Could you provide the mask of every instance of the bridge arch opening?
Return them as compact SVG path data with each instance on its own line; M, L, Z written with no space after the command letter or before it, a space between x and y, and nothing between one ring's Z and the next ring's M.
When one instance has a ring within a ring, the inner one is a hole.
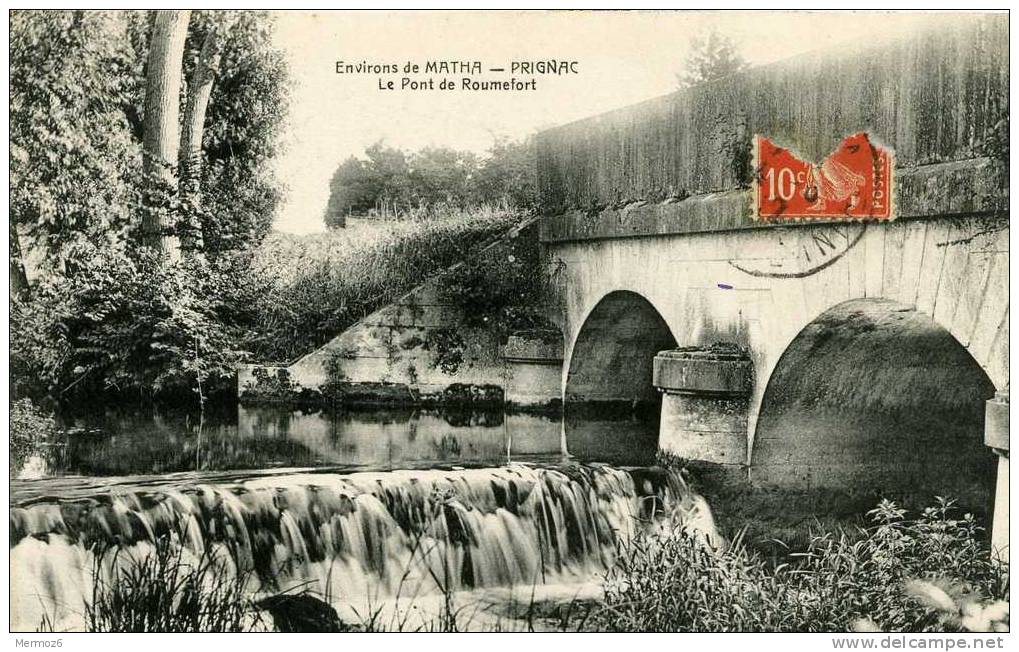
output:
M762 400L752 451L751 477L755 484L800 489L833 489L889 497L911 508L929 504L935 495L957 498L962 507L980 514L989 513L994 487L995 457L983 442L985 400L994 396L994 386L983 369L947 330L913 307L889 300L865 299L846 302L831 308L804 328L785 351L771 375Z
M570 358L564 390L564 399L566 446L569 453L581 459L628 463L640 463L652 460L657 450L661 398L652 383L654 357L660 351L676 347L676 341L664 319L649 301L639 294L628 291L614 291L602 298L589 314L577 334Z

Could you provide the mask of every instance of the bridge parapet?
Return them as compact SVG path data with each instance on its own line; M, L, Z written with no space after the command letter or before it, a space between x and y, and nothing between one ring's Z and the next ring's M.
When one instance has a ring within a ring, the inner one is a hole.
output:
M821 161L847 134L862 132L896 152L896 216L905 217L984 215L1008 209L1004 160L1008 157L1008 18L1002 15L967 19L899 41L814 54L763 67L540 133L538 140L538 173L543 215L542 238L547 242L656 234L716 231L759 227L750 214L751 184L755 175L751 147L754 134L766 135L810 160Z

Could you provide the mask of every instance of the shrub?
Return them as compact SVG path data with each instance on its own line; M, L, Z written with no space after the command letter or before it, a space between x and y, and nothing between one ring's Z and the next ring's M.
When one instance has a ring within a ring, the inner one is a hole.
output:
M446 328L433 331L430 346L433 353L433 365L448 374L455 374L464 362L465 341L455 329Z
M51 275L34 287L30 302L11 302L11 368L18 395L47 396L65 401L109 392L131 397L186 396L226 388L244 354L236 348L239 328L232 316L232 275L222 268L225 263L194 259L166 265L150 252L141 252L133 256L95 251L78 263L72 273Z
M957 631L964 626L960 619L945 618L917 596L915 580L947 587L966 604L982 604L986 600L1008 600L1008 569L992 561L972 516L955 517L950 502L941 500L911 521L893 503L883 502L870 513L872 524L855 532L841 531L812 537L806 552L793 554L794 562L773 567L739 541L720 553L708 549L682 530L640 534L622 549L605 585L605 607L596 616L597 628L619 631L847 631L860 621L884 631Z
M10 457L9 473L11 477L16 476L24 466L29 457L41 451L42 445L55 439L57 432L57 428L53 417L38 407L29 399L21 399L10 403L10 435L9 439Z
M552 294L551 277L535 231L513 234L486 251L468 257L465 261L440 279L439 292L442 298L462 310L470 326L491 328L504 341L513 332L527 330L558 330L547 320L545 308Z

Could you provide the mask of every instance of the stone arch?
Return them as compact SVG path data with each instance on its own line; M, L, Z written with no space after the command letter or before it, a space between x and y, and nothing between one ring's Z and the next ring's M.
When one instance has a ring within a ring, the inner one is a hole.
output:
M618 290L605 294L588 314L576 335L569 360L564 387L564 402L640 402L654 399L656 392L652 384L652 367L654 355L661 350L676 347L676 341L668 325L655 307L643 295L627 290Z
M676 347L676 341L669 327L657 309L643 296L635 292L620 290L605 294L588 314L576 335L566 366L563 391L565 412L566 446L569 453L588 459L635 462L653 458L657 448L658 424L661 400L652 383L653 359L659 351Z
M982 513L989 510L994 481L994 455L982 444L985 401L994 395L995 387L984 368L947 329L910 305L886 299L855 299L832 306L803 328L787 347L769 376L758 411L751 455L751 478L756 484L790 488L865 491L889 496L912 505L928 502L934 494L956 497L968 508Z

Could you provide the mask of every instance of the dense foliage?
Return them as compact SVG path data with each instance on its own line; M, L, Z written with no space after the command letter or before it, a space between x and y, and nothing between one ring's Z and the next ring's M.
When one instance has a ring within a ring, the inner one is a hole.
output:
M35 405L30 399L21 399L11 403L9 427L10 475L14 476L24 467L26 462L32 455L40 453L43 446L54 441L57 435L57 429L53 418Z
M350 157L337 166L330 183L330 196L324 219L327 226L343 226L347 215L420 216L472 209L484 206L527 211L534 207L536 188L533 139L515 142L499 139L484 157L446 147L427 147L416 152L408 152L376 143L366 149L364 158Z
M216 81L212 89L204 135L201 187L203 191L198 206L189 207L200 226L205 250L208 254L234 251L258 244L269 231L276 206L282 199L283 188L273 175L270 164L281 151L280 135L289 109L289 76L283 52L270 44L274 25L267 12L240 11L236 12L197 12L188 35L185 75L190 72L210 24L217 22L229 37L224 40Z
M131 131L125 107L131 105L138 91L130 51L126 46L127 23L108 12L18 11L11 13L10 74L10 219L20 233L27 237L45 272L60 273L89 253L87 248L124 248L137 219L135 208L140 200L138 179L141 168L141 144Z
M261 360L287 361L312 350L368 314L410 290L430 276L466 258L481 245L493 239L522 218L516 212L496 210L476 210L451 214L422 221L359 221L346 229L332 230L326 235L299 236L273 233L256 252L249 283L249 288L259 288L255 293L253 337L245 344Z
M738 542L723 551L712 550L696 537L679 529L641 534L623 548L606 582L606 605L597 616L597 628L619 631L784 631L788 632L872 630L889 631L987 631L1007 624L1009 587L1007 568L992 561L972 516L957 517L949 501L940 501L911 520L892 503L882 502L872 513L872 526L855 532L832 531L813 537L806 551L794 555L794 562L773 566Z
M12 272L20 283L12 303L11 363L14 395L64 400L76 396L113 391L149 397L170 392L201 392L203 384L230 377L250 320L251 299L245 288L251 248L265 237L282 190L270 171L287 109L288 81L282 53L271 44L272 19L264 12L192 12L183 61L186 81L207 33L214 25L221 35L222 46L205 123L198 191L177 196L177 188L164 188L168 201L157 203L173 233L197 244L180 260L162 257L144 245L141 232L142 211L153 210L145 195L154 187L142 172L143 106L152 12L18 11L11 15L11 204ZM33 273L29 288L24 260Z
M546 305L553 293L551 283L557 270L551 269L543 254L535 232L512 234L490 249L470 256L440 280L438 288L441 297L464 312L469 325L490 328L502 339L516 331L558 330L548 322Z
M150 252L141 251L132 256L107 253L81 261L76 273L44 280L35 286L32 300L12 305L11 342L12 388L17 395L62 397L87 396L112 390L137 399L202 390L202 386L228 379L241 355L235 344L245 329L230 324L236 313L233 299L237 293L229 272L214 261L195 259L166 264Z

